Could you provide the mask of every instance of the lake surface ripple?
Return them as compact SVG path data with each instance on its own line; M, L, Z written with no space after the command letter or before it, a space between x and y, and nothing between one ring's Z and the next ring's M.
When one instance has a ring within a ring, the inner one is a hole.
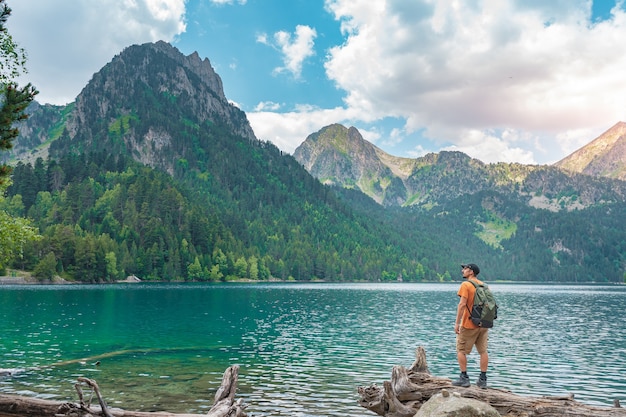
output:
M356 387L389 380L393 365L411 366L417 345L425 347L430 370L435 375L456 378L458 371L454 349L455 335L453 330L458 284L315 284L127 284L100 286L0 286L0 368L15 370L14 376L0 379L0 392L76 402L77 398L73 385L79 376L96 379L109 405L134 410L204 413L209 409L226 367L236 364L240 366L238 395L248 404L247 413L256 416L370 416L374 414L358 406ZM496 327L490 331L490 352L489 385L524 395L562 395L574 392L576 400L596 405L611 406L615 398L626 401L626 320L626 286L562 286L493 284L500 308ZM474 351L469 357L469 372L472 382L478 375L478 355Z

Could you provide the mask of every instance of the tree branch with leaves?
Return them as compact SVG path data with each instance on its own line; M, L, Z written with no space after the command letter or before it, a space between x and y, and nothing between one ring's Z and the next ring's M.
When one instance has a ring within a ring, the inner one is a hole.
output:
M16 44L6 27L7 20L11 13L11 9L5 4L5 0L0 0L0 89L1 99L0 116L0 150L4 151L12 148L14 139L18 136L19 130L13 125L19 121L24 120L28 117L25 111L38 92L30 83L20 88L14 80L22 73L26 73L26 52ZM11 168L3 164L0 168L0 184L6 181L11 172Z
M0 151L10 150L13 146L13 141L19 134L19 130L14 124L27 118L26 110L38 92L30 83L20 88L14 80L22 73L26 72L26 52L16 44L6 28L6 22L11 13L11 9L6 5L5 0L0 0ZM4 211L0 211L0 272L4 269L9 262L21 253L21 249L27 240L35 239L39 236L29 219L14 217ZM0 165L0 199L4 198L5 191L10 183L11 166L6 165Z

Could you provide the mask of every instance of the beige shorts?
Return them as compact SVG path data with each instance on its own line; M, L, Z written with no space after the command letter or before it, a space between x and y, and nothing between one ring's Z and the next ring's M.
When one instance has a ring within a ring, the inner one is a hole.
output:
M488 329L486 328L469 329L461 327L456 339L456 349L467 354L471 353L473 346L476 346L477 353L481 354L487 351L488 345Z

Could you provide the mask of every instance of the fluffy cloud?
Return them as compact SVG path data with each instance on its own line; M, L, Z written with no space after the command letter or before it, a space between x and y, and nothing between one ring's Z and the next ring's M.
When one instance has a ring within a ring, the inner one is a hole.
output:
M90 76L101 68L115 55L129 45L162 40L171 40L185 30L186 25L184 20L185 0L101 0L94 2L30 0L11 2L12 14L7 23L9 30L17 42L29 52L28 68L30 72L26 78L36 86L46 85L36 99L42 103L65 104L74 100L76 95L75 84L86 85ZM32 31L33 27L46 29L46 42L41 42L39 31ZM53 26L63 24L62 30Z
M305 140L308 134L315 132L328 125L342 121L348 121L358 119L352 110L344 108L322 109L301 105L292 111L284 113L278 113L270 111L259 111L247 113L248 119L257 137L263 140L269 140L285 152L292 153L299 144ZM365 139L372 141L378 138L375 133L371 134L366 131L360 130Z
M626 41L626 14L621 0L605 20L592 20L590 0L525 1L521 0L478 0L473 2L425 0L325 0L326 11L336 19L336 26L325 25L328 21L312 15L308 27L295 20L302 16L287 14L283 17L294 30L258 34L256 41L270 46L279 52L282 62L273 72L294 77L270 95L249 100L242 94L238 102L261 102L248 116L258 137L274 141L284 150L291 152L307 135L328 124L338 122L358 127L367 139L414 156L442 149L459 149L484 161L553 162L583 145L620 120L626 121ZM13 13L7 24L14 39L28 52L30 73L24 79L40 87L39 102L61 104L71 102L97 71L128 45L161 40L173 42L186 37L186 5L192 11L189 19L199 25L217 24L209 11L235 11L222 27L227 34L238 33L242 25L251 25L237 14L255 5L249 1L245 7L213 7L217 5L246 4L246 0L117 0L83 1L17 0L9 2ZM306 103L309 97L296 96L301 91L309 93L313 90L299 87L319 82L331 82L344 96L343 106L327 109L293 106L294 102ZM266 71L245 72L246 61L236 53L255 54L250 45L232 49L226 54L221 66L252 77L251 85L263 83L274 63ZM311 71L317 78L303 79L303 65L317 65L321 59L309 59L314 55L325 60L326 80L320 80L321 71ZM323 52L320 47L340 24L343 38ZM205 57L221 46L219 42L207 44L190 42ZM266 10L268 15L254 15L260 32L269 26L273 10ZM260 54L257 62L268 62L268 55ZM243 42L255 43L250 35Z
M266 33L257 35L257 42L272 46L281 51L284 66L275 68L274 73L280 73L289 72L296 78L300 78L303 64L305 59L314 55L314 43L317 33L315 29L304 25L297 25L293 38L291 33L284 31L279 31L274 34L274 42L269 41Z
M509 0L486 0L472 3L456 2L391 0L376 2L365 0L327 0L326 7L340 22L348 41L331 49L326 66L327 74L346 94L345 105L360 114L365 122L390 116L404 118L408 134L423 128L431 139L460 150L474 149L473 155L491 155L494 160L512 159L532 162L531 148L538 141L544 141L546 152L557 147L569 152L591 138L575 139L580 134L598 133L626 117L626 78L622 76L626 63L626 16L619 7L613 8L611 19L591 23L590 2L582 0L545 4L538 2L528 3ZM520 136L531 136L531 141L512 141Z

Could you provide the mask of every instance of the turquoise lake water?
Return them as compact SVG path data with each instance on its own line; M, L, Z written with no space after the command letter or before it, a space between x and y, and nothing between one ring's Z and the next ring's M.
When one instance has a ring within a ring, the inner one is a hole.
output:
M393 365L411 366L416 346L425 346L430 371L435 375L456 378L458 371L454 349L454 317L458 300L456 293L459 284L127 284L100 286L0 286L0 368L14 370L14 375L0 379L0 392L77 402L74 384L80 375L97 380L108 405L134 410L203 413L209 409L226 367L236 364L240 366L238 395L248 406L247 413L256 416L371 416L375 414L358 406L357 387L390 380ZM490 331L490 354L489 385L524 395L562 395L573 392L577 400L591 404L611 406L614 398L626 402L626 286L560 286L492 284L500 307L496 327ZM469 357L469 371L472 381L478 376L478 356L474 351Z

